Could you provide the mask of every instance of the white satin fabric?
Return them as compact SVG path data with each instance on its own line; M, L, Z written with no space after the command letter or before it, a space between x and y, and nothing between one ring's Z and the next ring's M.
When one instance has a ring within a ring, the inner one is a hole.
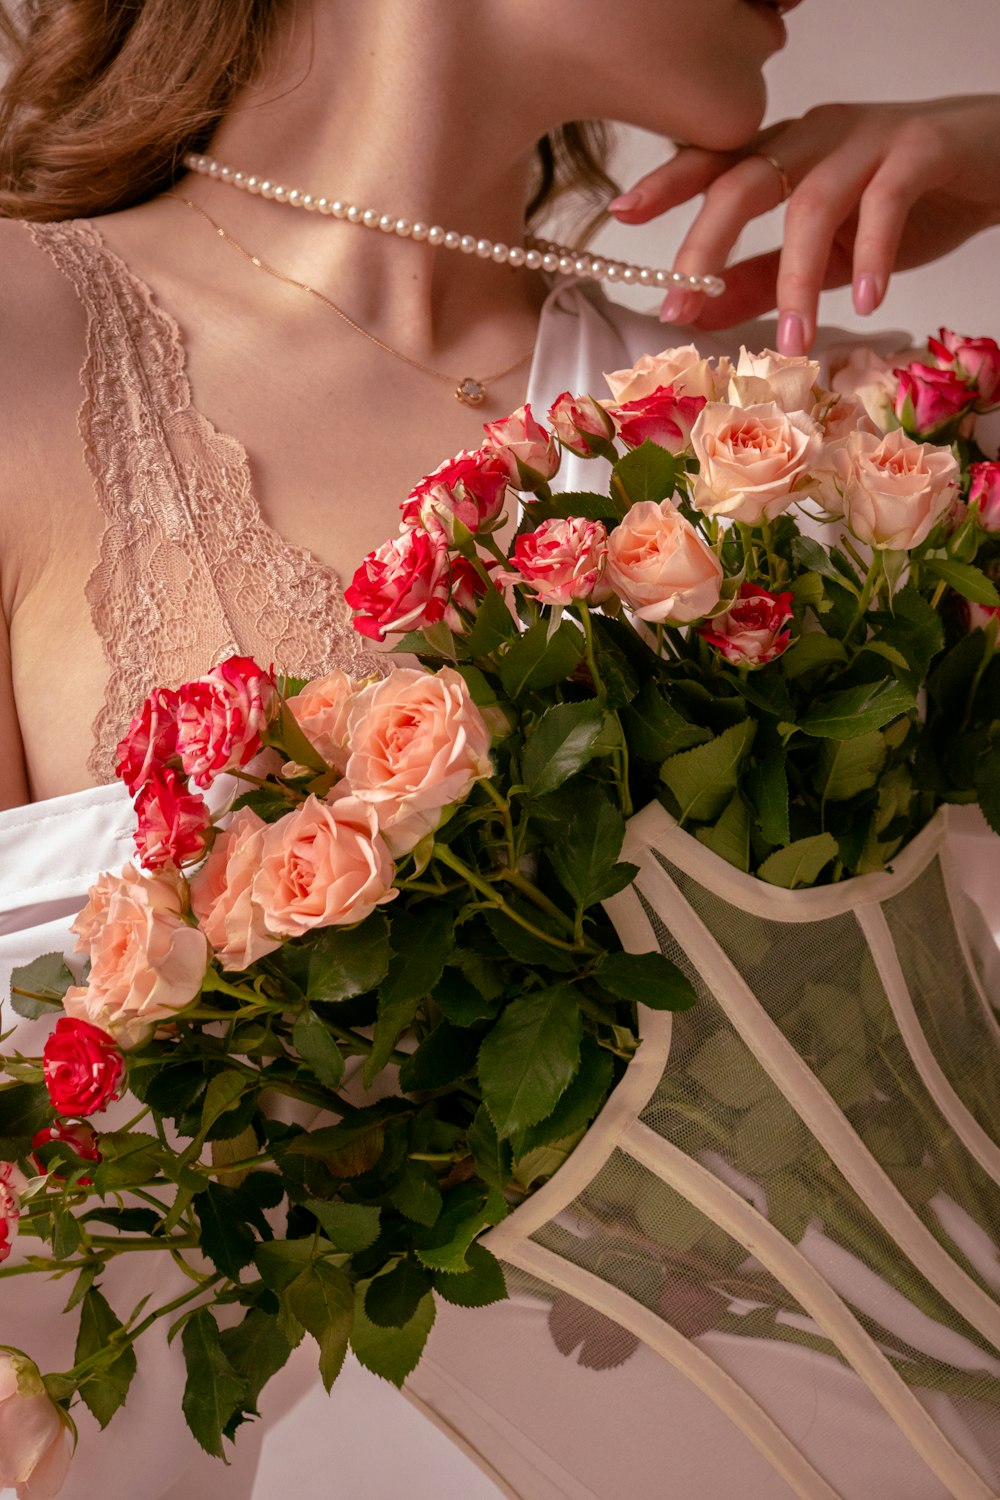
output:
M229 1468L200 1453L187 1431L180 1409L183 1361L159 1325L143 1338L138 1373L127 1403L103 1436L79 1403L80 1444L61 1500L271 1500L279 1492L369 1500L405 1492L410 1500L490 1500L499 1493L527 1500L645 1500L669 1495L681 1500L716 1500L730 1494L772 1500L787 1494L745 1439L712 1406L644 1347L620 1370L595 1373L559 1356L547 1331L544 1306L518 1294L510 1302L472 1313L441 1304L428 1355L409 1384L408 1395L433 1424L421 1422L392 1390L350 1361L329 1399L315 1378L309 1339L263 1397L263 1422L244 1426ZM131 854L131 807L123 787L106 786L0 813L0 996L8 996L10 968L44 952L71 948L67 927L99 871L118 868ZM685 336L595 297L590 288L554 289L543 311L527 397L539 415L562 390L603 392L602 374ZM0 1342L23 1348L47 1371L70 1366L76 1319L59 1315L71 1285L30 1275L0 1282ZM149 1288L150 1259L139 1255L119 1261L104 1281L105 1293L123 1318ZM820 1374L807 1354L794 1351L802 1375L789 1383L793 1422L808 1425L817 1409L814 1382L842 1378L829 1362ZM999 882L983 862L993 851L987 840L971 835L963 865L965 885L976 897L993 896ZM756 324L712 338L694 335L705 355L764 346L774 338L770 325ZM17 1026L4 1049L38 1053L51 1023L20 1021L4 1006L3 1027ZM857 1420L846 1381L836 1423L816 1437L819 1444L851 1444ZM559 483L566 490L600 488L594 465L569 458ZM181 1273L157 1261L156 1300L167 1302L185 1286ZM941 1490L921 1489L915 1477L912 1488L896 1486L892 1500L941 1500ZM905 1471L887 1435L884 1460L894 1475ZM889 1495L859 1474L857 1495ZM902 347L903 335L885 340L885 347Z

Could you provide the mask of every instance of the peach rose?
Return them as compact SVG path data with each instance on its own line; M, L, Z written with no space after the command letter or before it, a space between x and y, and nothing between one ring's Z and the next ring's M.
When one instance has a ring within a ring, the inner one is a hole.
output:
M723 572L719 559L698 533L668 499L658 503L650 501L636 503L608 538L608 558L605 580L638 617L651 623L685 624L708 615L720 599Z
M723 403L710 403L703 409L692 431L692 447L701 467L694 481L694 504L704 513L754 526L785 511L805 482L810 464L819 456L822 444L816 424L804 412L785 413L774 402L740 408Z
M263 836L267 826L251 808L242 808L234 814L227 827L218 837L206 862L190 881L191 905L200 927L224 970L242 970L280 946L280 940L269 935L260 906L252 899L252 881L260 865Z
M48 1395L37 1366L20 1352L0 1349L0 1488L14 1490L19 1500L53 1500L65 1483L73 1451L73 1435L69 1420Z
M395 857L410 852L424 835L437 827L446 809L467 796L477 779L491 775L489 728L472 699L462 676L450 667L432 674L417 669L397 668L381 681L370 685L357 696L351 709L349 729L351 753L346 773L352 791L374 809L383 836Z
M268 932L295 938L316 927L352 925L364 920L376 907L394 899L399 894L392 886L395 868L372 809L341 782L324 801L310 795L303 804L265 828L260 849L260 862L252 883L252 900L260 907Z
M158 1022L169 1019L192 1002L199 993L208 962L208 945L203 933L183 920L183 884L174 871L145 876L128 864L117 878L104 872L90 892L87 905L70 927L77 936L76 950L89 954L91 967L85 987L72 987L65 996L64 1008L69 1016L88 1022L110 1034L121 1048L133 1047L150 1037Z
M361 686L340 669L335 669L327 675L307 683L301 692L287 699L287 704L299 726L322 757L342 776L345 769L348 754L347 741L347 721L351 700Z
M815 402L815 389L820 371L819 363L804 356L784 356L768 349L753 355L743 346L729 390L739 397L733 404L744 405L773 402L786 413L810 410Z
M897 367L907 364L911 359L924 357L924 351L913 349L903 350L884 358L868 347L853 345L848 349L832 353L830 357L830 387L841 395L854 397L860 401L880 432L886 432L894 423L892 408L898 386L898 378L894 372Z
M840 509L854 535L872 547L908 551L923 542L939 519L949 511L955 496L959 466L949 448L919 443L898 429L881 438L862 431L852 434L833 455Z
M709 360L702 357L694 344L664 350L655 355L645 354L631 368L605 373L604 377L614 398L614 403L619 405L653 394L659 387L672 387L675 396L699 396L711 401L717 395L716 382Z

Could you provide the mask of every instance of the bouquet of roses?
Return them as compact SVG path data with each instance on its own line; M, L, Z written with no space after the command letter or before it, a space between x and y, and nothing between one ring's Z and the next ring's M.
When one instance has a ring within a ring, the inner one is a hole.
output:
M943 332L923 358L898 371L871 358L825 390L816 363L766 353L710 362L688 347L610 375L611 399L564 393L541 426L527 407L486 429L486 441L420 481L404 504L401 534L364 560L347 592L359 630L422 662L358 684L341 672L304 684L237 657L180 689L153 691L121 744L119 772L136 798L138 864L101 877L73 925L82 970L51 954L16 972L12 1004L21 1016L57 1018L40 1056L6 1055L0 1101L0 1260L21 1244L0 1276L36 1271L73 1278L68 1310L81 1310L74 1366L43 1376L21 1350L0 1355L0 1482L58 1486L68 1460L68 1410L77 1394L104 1424L128 1395L138 1336L159 1317L173 1318L188 1366L184 1411L197 1440L215 1454L254 1411L261 1387L308 1333L329 1388L350 1346L367 1367L399 1384L417 1363L438 1297L473 1306L504 1296L502 1269L477 1238L563 1162L602 1105L638 1044L637 1006L680 1008L693 1001L688 981L660 954L624 954L600 905L633 879L620 857L627 815L652 796L723 859L786 888L882 869L943 800L976 801L1000 827L999 466L976 446L975 423L1000 388L1000 348ZM182 1292L154 1308L112 1309L99 1280L114 1257L158 1248L188 1272ZM606 489L556 494L551 485L566 451L611 473ZM512 489L524 500L515 535L502 545ZM290 1123L275 1106L282 1094L299 1110Z

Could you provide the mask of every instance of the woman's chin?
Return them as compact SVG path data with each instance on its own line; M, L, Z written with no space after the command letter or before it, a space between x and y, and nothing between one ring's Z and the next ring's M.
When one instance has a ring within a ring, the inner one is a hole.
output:
M761 125L767 105L767 93L763 78L758 74L757 87L751 87L745 78L740 80L741 88L722 89L696 114L692 111L692 123L687 132L677 131L676 136L690 144L712 151L733 151L742 149L755 136Z

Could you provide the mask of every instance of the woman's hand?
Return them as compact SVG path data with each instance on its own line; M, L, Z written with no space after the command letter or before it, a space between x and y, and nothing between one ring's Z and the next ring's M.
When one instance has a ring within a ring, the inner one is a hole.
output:
M1000 223L1000 95L978 95L908 103L821 105L800 118L770 126L739 152L723 153L682 146L670 161L646 176L610 207L621 223L640 224L702 192L706 200L675 257L676 270L721 273L742 229L752 219L775 207L789 190L782 248L738 263L726 270L727 291L716 300L678 289L669 294L660 313L662 321L696 323L707 329L724 328L777 307L779 311L778 350L789 355L807 352L814 338L820 290L852 283L855 309L861 314L873 313L884 297L891 272L932 261L980 231Z

